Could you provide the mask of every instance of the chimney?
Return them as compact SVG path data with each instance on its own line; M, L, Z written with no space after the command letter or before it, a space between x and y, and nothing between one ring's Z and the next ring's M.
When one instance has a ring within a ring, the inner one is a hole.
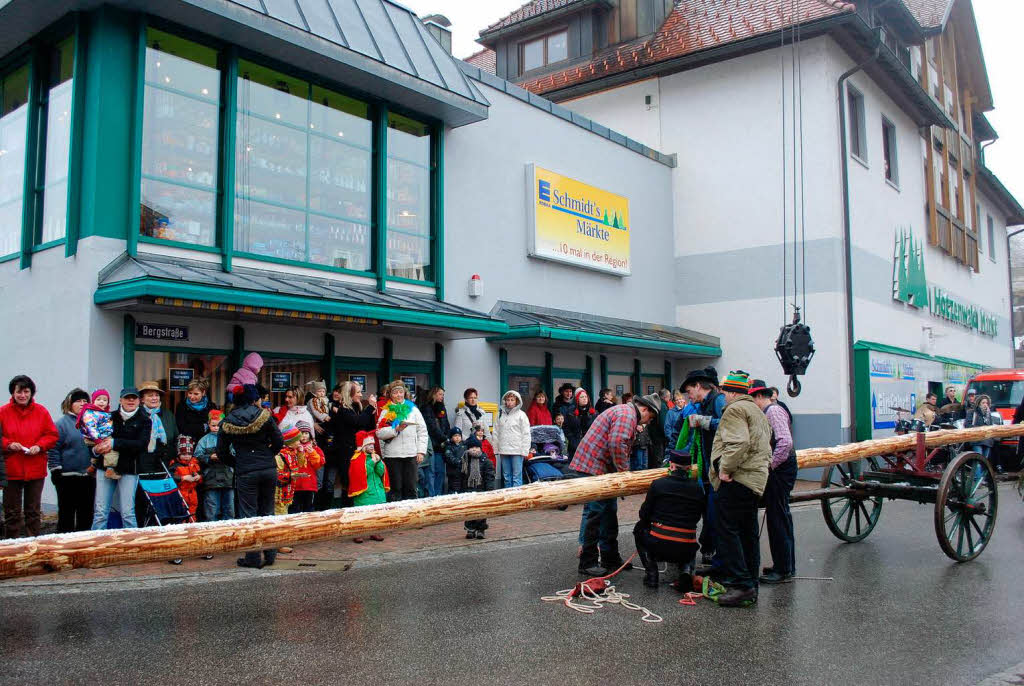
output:
M429 32L448 54L452 54L452 36L451 29L452 23L448 18L440 14L432 14L422 19L423 23Z

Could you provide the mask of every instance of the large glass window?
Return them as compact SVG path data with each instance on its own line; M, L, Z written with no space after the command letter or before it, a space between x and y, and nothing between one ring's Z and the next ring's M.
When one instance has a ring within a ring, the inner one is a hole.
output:
M220 94L220 76L217 51L154 29L148 29L146 39L140 230L143 236L207 246L215 246L218 168Z
M47 71L44 84L41 117L45 117L45 147L43 187L37 189L37 193L41 193L42 215L37 243L45 243L64 238L67 232L68 192L68 178L71 138L74 53L74 38L69 38L54 47L50 52L46 65Z
M19 251L21 239L27 130L29 69L26 65L0 78L0 256L5 256Z
M388 122L387 209L387 275L423 281L432 280L430 199L431 181L431 147L430 126L397 114L389 114Z
M237 252L359 271L370 270L371 246L370 215L372 126L367 104L243 60L239 64L234 238Z
M208 394L211 400L221 407L225 399L227 382L233 371L228 354L207 354L188 352L170 352L136 351L134 355L135 371L135 380L137 384L147 381L155 381L165 391L164 400L164 407L173 412L179 404L185 401L185 390L168 391L168 383L171 369L192 369L193 379L206 379L209 384Z

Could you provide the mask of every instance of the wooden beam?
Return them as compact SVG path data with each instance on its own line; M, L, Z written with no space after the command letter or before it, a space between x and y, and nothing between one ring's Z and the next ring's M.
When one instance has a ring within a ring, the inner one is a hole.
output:
M522 487L481 493L461 494L328 511L210 523L175 525L156 528L89 531L0 541L0 578L36 575L79 568L96 568L196 556L209 553L227 553L266 549L368 534L372 532L418 528L429 525L514 514L528 510L549 508L642 493L646 491L652 481L666 473L662 468L551 482L539 482ZM817 448L797 451L800 468L827 466L874 456L914 450L918 435L910 434L827 448ZM926 437L927 446L1024 436L1024 424L929 432Z

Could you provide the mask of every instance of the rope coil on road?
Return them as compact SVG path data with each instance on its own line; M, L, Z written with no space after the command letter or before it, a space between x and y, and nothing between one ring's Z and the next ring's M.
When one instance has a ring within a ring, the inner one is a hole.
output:
M629 610L642 612L641 621L649 623L658 623L663 622L663 618L644 607L628 601L629 594L618 592L614 586L607 586L602 593L593 591L584 583L576 587L559 591L555 595L542 597L541 600L547 602L562 602L566 607L583 614L593 614L607 604L617 604ZM573 598L577 596L590 603L573 602Z

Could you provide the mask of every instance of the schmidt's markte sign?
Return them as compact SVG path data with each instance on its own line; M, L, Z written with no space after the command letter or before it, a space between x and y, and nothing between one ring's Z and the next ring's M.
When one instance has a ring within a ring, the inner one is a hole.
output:
M911 231L907 229L899 229L896 234L894 252L893 298L917 308L927 307L932 315L975 330L984 335L997 336L998 326L995 316L972 304L962 302L938 286L933 286L929 292L925 275L923 256L924 252L923 244L915 240Z
M529 252L531 256L620 275L631 275L629 200L623 197L532 165L527 165L527 208L530 241Z

